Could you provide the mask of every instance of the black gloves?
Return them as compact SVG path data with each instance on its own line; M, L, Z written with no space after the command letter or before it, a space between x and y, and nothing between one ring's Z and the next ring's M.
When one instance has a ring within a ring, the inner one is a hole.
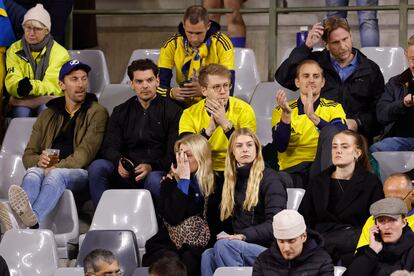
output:
M19 96L23 97L29 95L33 87L32 86L28 77L25 77L19 81L18 86L17 92Z

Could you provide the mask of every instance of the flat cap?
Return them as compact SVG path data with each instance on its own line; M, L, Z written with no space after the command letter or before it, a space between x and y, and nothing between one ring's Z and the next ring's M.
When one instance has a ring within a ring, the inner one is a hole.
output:
M385 198L378 201L377 201L370 206L370 213L374 218L375 219L383 216L390 217L396 219L397 219L402 215L406 216L408 212L405 203L401 199L397 198Z

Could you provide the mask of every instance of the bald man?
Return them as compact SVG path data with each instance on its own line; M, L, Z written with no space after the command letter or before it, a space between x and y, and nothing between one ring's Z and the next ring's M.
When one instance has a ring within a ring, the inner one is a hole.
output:
M385 198L399 198L403 200L407 207L408 213L406 219L408 224L410 228L414 231L414 210L412 206L414 202L414 195L412 183L410 178L406 174L400 173L394 173L387 178L384 183L383 188ZM367 219L367 220L364 226L359 240L357 245L357 249L361 247L369 244L369 229L373 226L375 222L372 216Z

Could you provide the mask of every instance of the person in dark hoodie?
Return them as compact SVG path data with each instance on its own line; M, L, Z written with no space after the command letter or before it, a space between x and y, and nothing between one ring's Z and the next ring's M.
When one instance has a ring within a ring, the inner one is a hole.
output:
M370 239L369 244L358 249L355 257L343 276L352 275L376 276L389 275L396 270L403 270L414 271L414 233L407 225L406 217L407 213L407 208L402 199L396 198L386 198L373 203L370 207L370 214L375 218L375 223L370 230Z
M11 185L9 191L9 203L1 203L0 208L0 218L5 231L19 226L9 207L18 215L23 225L27 227L37 228L39 224L43 222L48 214L54 209L65 189L69 189L76 192L81 190L88 185L88 173L85 169L97 154L103 140L108 114L105 108L98 104L95 95L87 93L88 73L91 69L89 66L77 60L70 60L62 66L59 76L59 84L65 95L47 102L47 109L42 112L34 124L31 136L23 155L23 163L27 170L22 182L21 186ZM52 157L48 151L52 149L59 150L59 154Z
M384 131L381 140L377 142L370 147L370 152L387 151L410 151L414 150L414 130L411 126L411 123L414 118L414 99L413 95L414 91L414 34L407 40L407 47L405 53L409 67L400 74L393 77L389 80L385 87L385 91L382 95L377 104L377 116L379 121L384 127Z
M160 71L160 85L156 91L175 100L187 107L200 100L202 96L201 89L197 78L199 69L203 66L214 63L224 65L231 73L231 82L234 88L235 75L234 72L234 50L233 45L229 38L220 31L220 25L213 21L209 21L207 10L201 6L195 5L187 8L184 14L183 20L178 27L178 33L168 39L161 48L158 64ZM179 87L172 87L171 82L174 67L176 70L176 82ZM233 90L232 88L229 95L233 96Z
M323 241L319 233L307 230L303 216L294 210L284 210L273 216L273 234L276 240L272 243L271 247L260 254L257 258L253 266L253 276L278 275L305 275L309 276L316 275L333 275L334 269L331 258L327 252L323 250Z

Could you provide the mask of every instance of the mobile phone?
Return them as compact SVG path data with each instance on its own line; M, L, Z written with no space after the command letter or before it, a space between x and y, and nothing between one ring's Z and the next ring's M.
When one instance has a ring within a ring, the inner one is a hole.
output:
M185 80L181 82L180 81L179 85L181 88L185 87L185 84L193 82L190 80Z
M374 233L374 239L378 242L383 242L380 231L378 228L378 233Z
M129 160L123 157L121 157L120 162L121 160L121 165L122 165L124 169L130 173L134 173L134 168L135 170L133 163Z

